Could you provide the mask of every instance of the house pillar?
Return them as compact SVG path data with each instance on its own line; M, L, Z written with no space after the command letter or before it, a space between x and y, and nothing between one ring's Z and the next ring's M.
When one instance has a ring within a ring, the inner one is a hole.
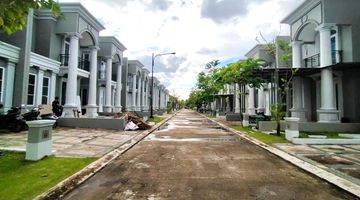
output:
M304 88L303 77L298 76L294 76L292 83L293 88L292 91L293 97L292 102L293 100L293 106L290 110L292 118L293 117L298 118L302 121L307 121L306 116L306 114L307 110L305 109L304 100ZM301 41L293 41L292 44L293 64L293 68L301 68L302 62L302 56Z
M255 104L254 99L255 101L254 96L255 98L254 92L254 88L253 88L249 86L248 87L248 92L249 90L248 99L248 112L247 114L251 115L255 115L255 107L254 102Z
M122 108L121 103L121 99L122 79L122 65L120 61L117 66L117 78L115 94L115 112L121 112Z
M234 98L235 104L235 110L234 110L236 114L240 114L240 89L239 84L236 83L235 86L235 100Z
M145 89L146 86L145 85L145 80L143 80L142 85L141 91L143 92L141 92L142 94L141 109L143 111L145 111L146 103L145 96L146 98Z
M78 108L77 107L76 103L77 89L77 84L78 64L79 42L79 35L75 34L71 36L70 37L69 59L68 64L68 74L66 88L66 93L64 109L64 117L74 117L73 110Z
M98 116L97 111L98 107L96 102L97 86L97 53L99 48L95 46L93 47L91 47L90 64L90 68L89 87L88 100L88 104L86 107L86 113L87 117L94 118Z
M137 111L141 111L141 99L142 89L141 91L142 85L141 76L140 74L138 82L137 97Z
M258 106L256 110L260 113L264 113L265 111L264 102L265 104L264 99L265 101L264 96L264 88L262 85L258 90Z
M56 93L56 88L57 74L53 72L51 73L50 82L50 90L49 103L47 104L51 104L55 99Z
M302 45L301 41L293 41L292 44L292 56L293 68L300 68L302 64L302 52L301 45Z
M305 107L304 86L305 88L304 78L299 76L295 76L292 81L293 88L292 91L292 96L293 106L290 110L291 114L291 116L295 118L299 118L300 121L307 121L307 116L306 118L307 113L307 109Z
M136 89L136 80L137 76L135 73L133 76L133 81L132 96L132 104L133 110L134 112L137 108L135 107L137 106L136 99L136 94L137 96Z
M112 112L112 107L113 109L112 102L112 94L111 96L112 90L112 84L111 86L112 80L112 58L110 57L109 56L106 60L106 72L105 76L106 76L105 82L106 80L105 98L105 104L104 109L105 107L105 112Z
M104 96L105 90L104 92L105 88L104 87L100 85L98 89L98 95L99 107L98 112L104 112Z
M43 85L44 71L42 69L38 69L37 79L36 84L36 91L35 95L36 93L35 104L33 105L38 106L42 104L42 97Z
M9 61L7 66L5 70L5 83L4 101L4 111L7 112L13 105L14 86L15 74L15 66L16 64L10 61Z
M336 108L335 95L335 89L334 85L332 69L328 68L324 68L332 65L331 36L331 29L332 25L323 24L318 27L318 30L320 34L320 67L322 67L321 76L321 107L318 111L319 122L339 122L339 112Z
M271 83L267 83L269 84L266 84L266 91L264 91L265 95L264 94L265 98L265 115L267 116L271 116L271 103L270 99L271 95L270 93L271 87Z
M332 25L322 24L324 25L320 25L317 29L319 31L320 39L320 67L324 67L331 66L332 64L332 57L331 38L331 33Z

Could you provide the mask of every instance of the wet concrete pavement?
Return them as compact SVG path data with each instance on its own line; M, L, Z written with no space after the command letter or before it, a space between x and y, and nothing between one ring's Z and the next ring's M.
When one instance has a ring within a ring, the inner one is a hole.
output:
M183 110L159 130L150 135L138 144L65 197L65 199L202 199L354 199L354 197L321 180L306 173L255 145L241 139L237 136L220 128L215 124L192 111Z

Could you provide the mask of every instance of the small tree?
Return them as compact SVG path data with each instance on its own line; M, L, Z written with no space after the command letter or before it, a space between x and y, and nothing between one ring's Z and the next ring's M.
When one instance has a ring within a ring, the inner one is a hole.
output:
M21 30L26 26L28 13L30 8L37 9L50 9L52 13L55 17L59 17L61 14L60 6L56 1L52 0L0 0L0 31L9 35Z

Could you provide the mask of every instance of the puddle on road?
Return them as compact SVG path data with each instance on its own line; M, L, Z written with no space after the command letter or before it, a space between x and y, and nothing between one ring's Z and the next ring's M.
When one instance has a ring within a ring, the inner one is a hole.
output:
M223 136L211 138L173 138L170 136L156 136L155 134L151 134L144 140L147 141L153 141L172 142L237 142L242 140L239 137L235 136Z
M209 123L203 118L187 118L183 119L173 119L169 121L157 129L154 133L149 135L144 141L154 141L175 142L234 142L242 140L237 136L231 133L227 130L213 122ZM201 137L199 133L200 137L196 137L196 133L194 137L191 136L188 138L171 137L171 130L177 129L185 131L189 129L192 129L196 131L218 133L222 134L224 135L220 136L215 133L214 137L210 136L206 137ZM163 133L168 132L170 136L157 136L157 133ZM225 133L230 133L228 134L224 134Z

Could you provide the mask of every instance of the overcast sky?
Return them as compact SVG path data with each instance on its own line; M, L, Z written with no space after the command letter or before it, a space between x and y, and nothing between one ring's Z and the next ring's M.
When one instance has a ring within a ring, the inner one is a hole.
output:
M233 62L243 57L257 43L256 39L260 31L269 42L277 35L288 35L288 25L280 25L280 20L292 11L297 6L304 0L59 0L63 2L80 2L107 28L99 35L114 35L129 49L124 53L127 58L140 60L146 67L150 68L151 58L151 53L176 52L176 56L168 56L157 59L155 69L155 75L169 90L182 98L186 99L191 89L195 86L197 74L203 70L206 63L212 60L217 59L225 63Z

